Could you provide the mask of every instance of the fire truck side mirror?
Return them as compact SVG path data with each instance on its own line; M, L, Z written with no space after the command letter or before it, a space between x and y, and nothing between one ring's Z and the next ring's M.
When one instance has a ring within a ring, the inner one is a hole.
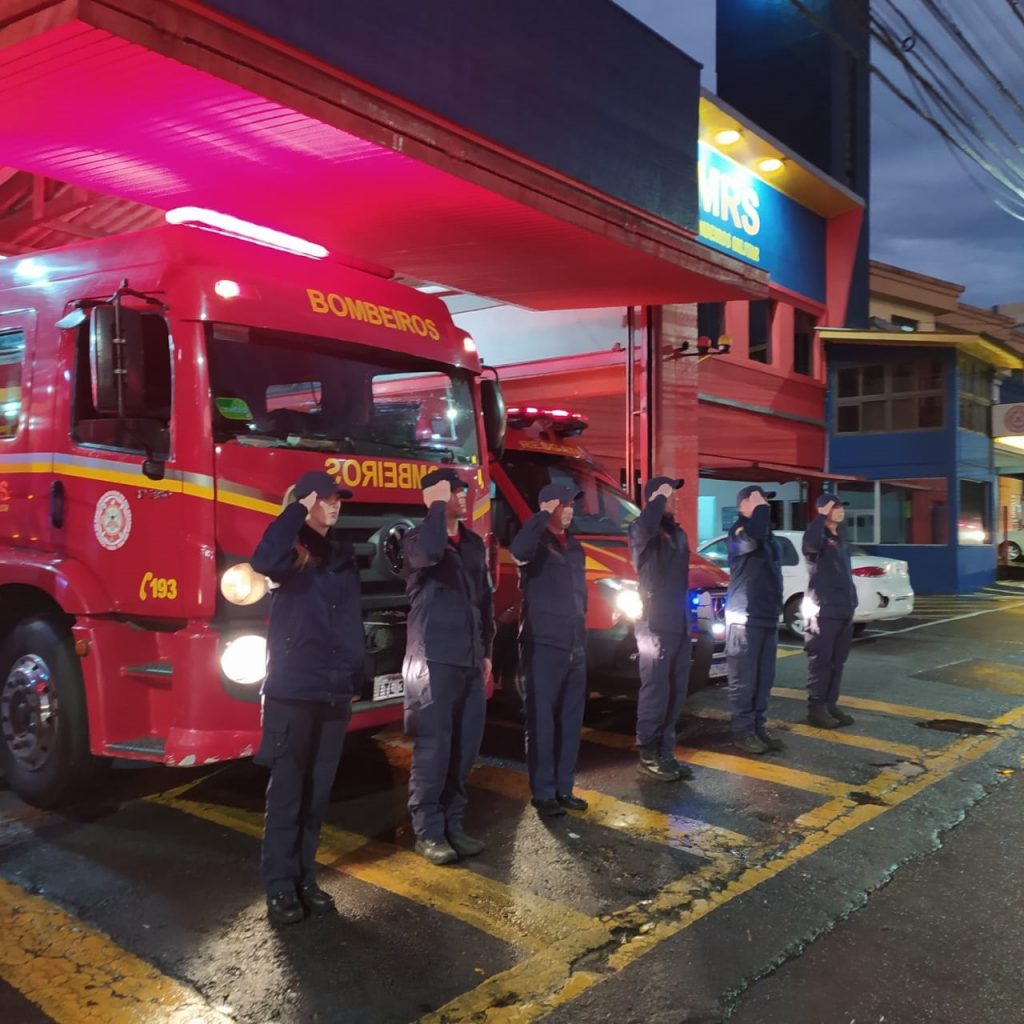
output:
M481 406L488 452L494 458L500 458L503 453L506 428L506 410L500 383L497 379L481 379L480 384Z
M98 414L135 415L143 399L143 338L141 313L122 307L120 314L120 337L116 337L114 306L105 304L91 308L89 315L89 348L93 407Z

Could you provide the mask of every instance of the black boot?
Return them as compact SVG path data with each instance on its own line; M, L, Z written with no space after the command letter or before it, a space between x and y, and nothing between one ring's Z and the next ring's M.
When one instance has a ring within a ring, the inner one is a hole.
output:
M335 909L335 903L333 897L318 886L314 880L300 884L299 891L299 898L302 904L310 913L321 914L330 912Z
M301 922L305 916L303 906L295 892L293 891L268 894L267 901L267 912L270 923L275 926L282 926Z

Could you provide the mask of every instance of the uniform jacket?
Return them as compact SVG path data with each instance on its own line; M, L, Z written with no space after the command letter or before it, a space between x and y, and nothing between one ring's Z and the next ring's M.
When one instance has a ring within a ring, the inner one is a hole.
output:
M362 618L359 572L350 543L329 534L325 538L305 524L307 510L298 502L288 506L267 528L252 558L252 567L280 585L272 591L268 646L268 673L261 692L275 698L333 701L348 700L361 689L364 673L365 640Z
M802 546L809 572L808 595L819 608L819 616L824 618L851 619L858 604L856 589L853 581L849 551L846 541L839 532L834 532L828 527L825 515L818 515L808 526L804 534Z
M570 534L565 534L565 544L549 530L550 512L539 511L526 521L511 543L510 552L519 566L519 584L523 597L520 621L520 637L524 642L541 644L572 651L584 645L586 633L587 592L585 574L585 556L579 541Z
M485 546L480 537L460 523L458 543L449 543L444 502L435 500L421 524L406 535L403 542L403 569L410 605L407 624L406 665L424 668L427 660L462 667L480 668L484 657L490 658L494 635L493 596Z
M648 628L656 632L689 634L691 629L688 580L690 555L687 535L674 518L665 514L667 499L660 495L651 500L629 528L629 544L632 560L638 576L640 594L644 604L644 620Z
M776 627L782 611L783 591L780 548L771 530L769 505L758 505L750 518L740 516L728 532L727 549L730 577L727 599L727 616L735 622L745 621L752 626Z

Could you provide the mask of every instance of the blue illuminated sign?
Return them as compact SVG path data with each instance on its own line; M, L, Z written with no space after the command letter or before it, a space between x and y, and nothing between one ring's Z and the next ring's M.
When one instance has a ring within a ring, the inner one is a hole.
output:
M699 236L702 242L767 271L773 283L819 302L825 301L825 220L788 197L748 170L704 143L698 143Z

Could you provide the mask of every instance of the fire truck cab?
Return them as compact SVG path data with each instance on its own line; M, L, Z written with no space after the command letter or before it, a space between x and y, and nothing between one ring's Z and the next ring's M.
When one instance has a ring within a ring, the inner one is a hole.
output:
M0 759L9 783L25 800L52 805L95 766L97 754L189 767L252 754L259 738L259 689L264 675L268 582L246 564L261 535L303 471L325 470L354 492L336 527L352 539L361 569L366 646L364 687L354 703L353 729L400 719L406 606L401 569L401 538L424 515L419 482L431 465L449 464L467 480L471 525L485 535L491 522L485 428L500 431L502 403L495 384L481 380L476 348L436 298L388 280L388 272L179 224L0 262Z
M591 690L614 696L635 694L638 684L637 654L633 625L643 611L628 547L627 530L640 510L584 447L579 438L588 425L586 416L567 410L522 406L507 408L507 428L503 453L491 466L494 526L502 565L494 607L498 630L495 653L495 672L503 689L515 685L519 676L516 637L520 598L517 575L508 547L522 523L537 510L537 494L549 481L569 485L584 492L575 508L571 529L585 549L588 590L588 616L587 667ZM728 577L713 564L691 552L690 580L694 656L691 690L725 674L724 615Z

